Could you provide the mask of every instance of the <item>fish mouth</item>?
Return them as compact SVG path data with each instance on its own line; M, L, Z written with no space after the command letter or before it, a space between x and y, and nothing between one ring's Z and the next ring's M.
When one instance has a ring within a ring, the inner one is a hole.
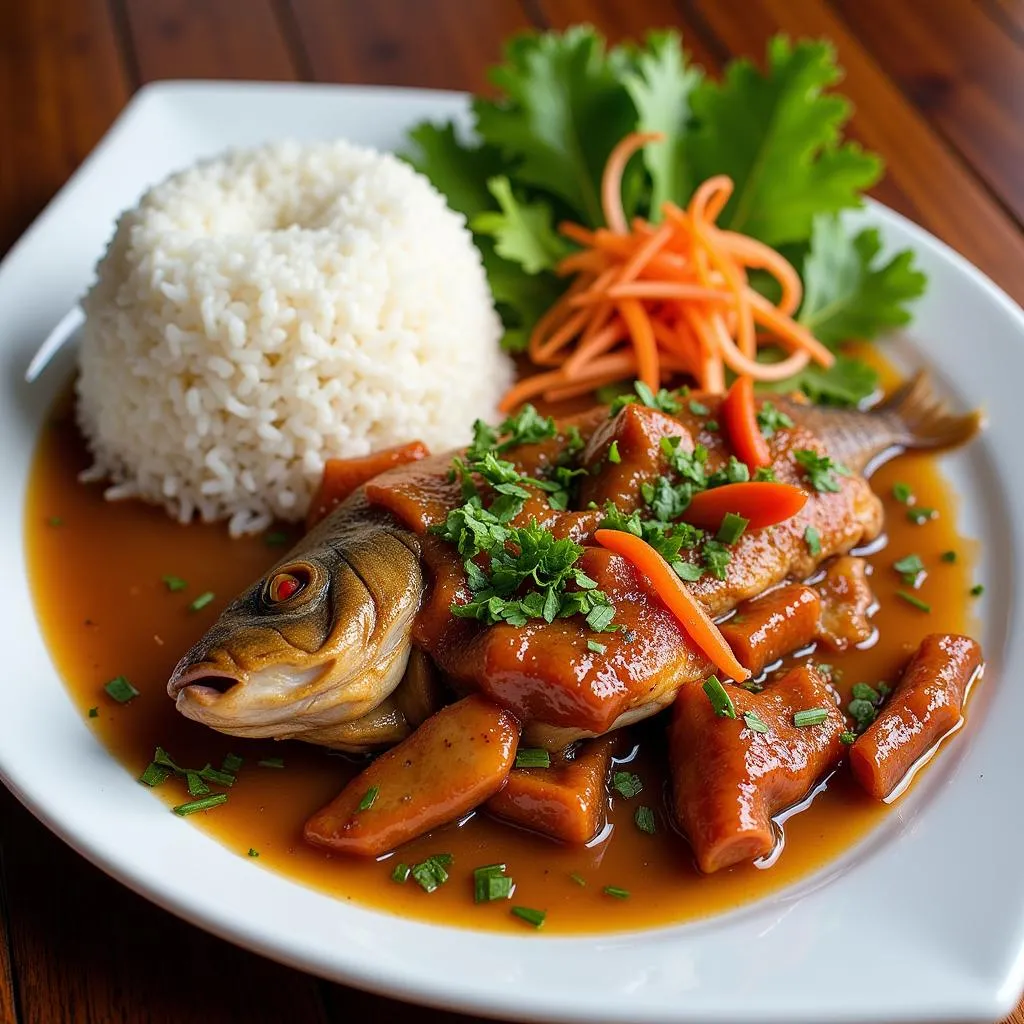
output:
M227 694L236 686L244 682L239 676L207 665L197 665L174 675L168 684L168 694L176 700L187 691L190 696L200 704L209 705Z

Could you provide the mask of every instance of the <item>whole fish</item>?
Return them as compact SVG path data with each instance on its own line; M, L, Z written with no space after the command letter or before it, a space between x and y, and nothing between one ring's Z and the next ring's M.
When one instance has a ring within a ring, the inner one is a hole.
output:
M708 676L711 666L659 602L651 601L631 566L602 549L587 546L579 566L611 597L621 629L595 638L581 617L489 626L450 615L451 602L467 596L461 560L452 547L427 531L462 500L448 476L451 453L389 471L355 492L266 574L228 606L211 630L180 660L167 689L184 715L233 736L296 738L344 750L369 750L395 744L426 718L442 699L431 665L459 692L481 691L524 721L524 741L557 749L580 737L599 735L656 712L669 704L682 684ZM979 414L955 415L936 399L924 375L918 375L884 404L869 412L830 409L779 398L775 404L794 424L780 427L770 442L776 479L804 487L810 496L801 513L778 526L745 532L734 545L722 580L707 573L690 587L709 613L717 617L787 578L805 578L827 559L874 538L882 528L882 508L864 477L884 456L908 448L945 448L966 442L980 428ZM586 508L610 498L626 512L641 507L639 484L663 469L659 438L674 435L709 448L708 470L724 465L730 453L719 432L705 429L721 396L694 394L691 405L671 415L632 405L612 418L604 406L571 420L585 442L579 512L554 512L539 493L519 515L535 518L554 533L586 543L604 514ZM556 439L503 453L526 473L537 474L565 452L568 420ZM834 475L837 491L816 491L793 453L802 449L828 455L850 473ZM611 466L604 460L611 440L619 441L620 461ZM818 530L820 548L812 553L804 539L808 526Z

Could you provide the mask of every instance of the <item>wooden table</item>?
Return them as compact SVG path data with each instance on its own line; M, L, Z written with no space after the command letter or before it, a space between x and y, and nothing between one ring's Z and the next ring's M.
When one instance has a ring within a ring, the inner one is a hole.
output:
M852 134L885 157L889 173L874 194L959 250L1020 302L1024 295L1024 0L338 0L0 0L0 256L9 247L92 148L134 91L145 82L165 78L290 79L480 90L507 34L589 20L615 40L664 24L680 27L689 50L708 70L717 71L733 54L760 57L770 33L827 36L834 41L847 74L843 88L857 105ZM372 1020L465 1021L470 1018L410 1007L326 983L236 949L152 906L77 857L0 789L0 1022L202 1022L206 1024ZM1009 1019L1024 1024L1024 1006Z

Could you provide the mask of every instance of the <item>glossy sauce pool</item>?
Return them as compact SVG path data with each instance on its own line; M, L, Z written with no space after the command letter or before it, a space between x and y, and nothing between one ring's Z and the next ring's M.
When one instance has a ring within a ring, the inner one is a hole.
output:
M608 828L590 848L570 848L477 815L407 845L391 860L363 862L320 852L303 844L300 830L306 816L332 798L357 768L351 761L302 744L246 741L219 735L177 714L164 686L179 656L211 625L224 605L286 551L262 537L231 541L223 526L176 525L162 511L136 502L107 503L100 485L81 485L75 479L88 460L66 402L55 411L37 447L27 502L28 565L38 618L53 657L85 724L133 776L142 772L159 744L186 767L218 766L228 751L246 759L226 804L182 820L181 828L199 827L237 854L249 870L269 868L333 896L404 916L466 927L521 930L530 926L509 914L510 903L473 904L472 868L503 861L517 884L512 904L547 910L544 932L603 932L675 923L730 910L802 878L842 853L882 819L888 809L858 792L842 765L809 809L787 818L783 850L770 868L746 865L705 877L696 872L686 841L670 829L665 811L664 717L632 731L639 746L628 767L643 780L644 790L636 799L609 798ZM930 456L903 456L877 471L872 485L885 498L888 542L870 556L880 635L873 647L826 658L839 670L838 685L845 702L853 682L894 681L911 650L930 631L969 631L973 544L957 536L954 500ZM389 878L397 860L413 863L435 853L453 854L449 882L429 895L411 881L399 886ZM933 609L927 615L895 596L904 585L891 563L912 552L921 556L929 573L918 593ZM938 517L914 526L891 492L895 481L909 483L919 505L937 510ZM123 674L141 695L121 706L104 694L104 683ZM153 793L171 807L189 799L184 782L173 778ZM634 826L633 815L641 803L656 809L657 833L648 835ZM186 580L188 588L172 593L162 580L169 575ZM625 900L603 894L605 885L629 890ZM208 591L215 597L197 612L189 604ZM283 758L284 768L258 766L266 758ZM955 563L940 560L947 550L958 553Z

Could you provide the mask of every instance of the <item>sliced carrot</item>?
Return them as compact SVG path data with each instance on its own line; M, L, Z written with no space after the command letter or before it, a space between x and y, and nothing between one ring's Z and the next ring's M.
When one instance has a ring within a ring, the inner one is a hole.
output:
M595 538L600 545L626 559L636 568L640 577L657 595L677 619L684 630L693 642L725 676L738 681L747 679L751 674L738 661L718 627L661 555L643 539L622 531L600 529L595 532Z
M429 450L421 441L414 441L407 444L380 450L365 456L347 459L326 459L320 483L309 507L306 522L306 530L310 529L327 516L357 489L375 477L392 468L425 458L430 454Z
M769 465L771 461L770 451L758 425L753 390L753 380L746 375L736 379L723 401L720 413L728 441L737 458L746 464L751 474L758 468Z
M657 344L650 321L641 304L634 299L622 299L617 304L619 311L629 330L635 351L639 379L655 392L659 388L661 376Z
M716 530L728 512L747 518L750 529L757 529L781 523L793 517L804 507L808 498L807 492L795 485L766 481L755 481L729 484L696 493L683 514L685 521L703 529Z

